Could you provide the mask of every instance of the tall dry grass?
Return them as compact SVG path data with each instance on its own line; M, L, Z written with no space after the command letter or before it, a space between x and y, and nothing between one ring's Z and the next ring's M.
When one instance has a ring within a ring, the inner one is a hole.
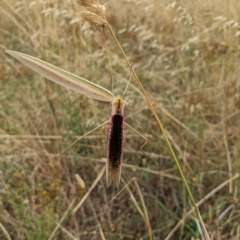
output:
M122 175L128 185L118 192L114 187L106 189L105 180L98 178L104 163L106 144L107 128L100 129L80 142L59 159L57 155L67 147L76 137L85 133L109 118L110 111L108 107L94 102L47 81L4 54L3 50L10 49L27 53L109 88L111 75L108 54L112 68L114 94L121 94L126 85L130 71L121 54L108 32L99 28L90 28L80 17L81 6L72 1L26 1L2 0L0 24L0 106L1 226L0 239L47 239L51 236L55 239L148 239L148 226L144 217L147 210L154 239L201 239L201 232L195 216L184 218L191 207L189 199L170 154L169 150L153 118L137 85L132 80L127 95L129 104L126 109L126 121L149 139L143 154L139 149L143 142L133 131L126 129L124 164ZM152 101L162 121L189 183L196 202L200 201L200 211L211 239L239 239L240 232L239 219L239 153L240 149L239 126L240 92L239 67L240 3L235 0L222 2L218 0L195 2L188 0L173 2L172 1L110 1L107 5L107 17ZM74 214L67 217L58 225L70 205L79 203L88 190L78 189L75 178L76 172L84 180L88 189L98 180L90 195Z

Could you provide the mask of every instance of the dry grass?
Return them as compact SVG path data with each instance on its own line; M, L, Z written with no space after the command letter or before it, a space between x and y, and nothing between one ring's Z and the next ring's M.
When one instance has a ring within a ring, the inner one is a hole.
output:
M122 182L118 191L115 187L106 188L104 177L94 186L103 166L107 141L107 127L100 129L78 143L60 158L56 157L77 137L89 131L109 118L111 112L108 107L76 94L46 80L4 54L5 49L20 51L37 57L108 88L111 76L108 55L112 66L114 94L122 94L129 76L129 69L108 32L97 28L91 29L80 17L81 7L73 1L58 1L2 0L0 11L0 187L0 208L1 214L0 239L48 239L56 228L52 239L148 239L151 230L154 239L200 239L201 235L198 221L188 213L191 209L189 199L165 142L136 84L132 81L127 94L129 104L126 108L126 122L150 139L144 150L145 156L139 149L144 141L126 128L124 163L122 175L127 185ZM198 6L190 0L181 0L177 2L161 1L111 1L107 5L106 16L133 64L135 70L154 103L176 152L199 207L211 239L240 239L240 205L239 201L240 139L239 121L240 105L239 52L240 24L240 2L236 0L223 1L219 0L198 2ZM86 184L86 190L78 188L74 174L79 174ZM81 203L75 214L68 214L68 209L75 207ZM7 138L8 133L15 137Z

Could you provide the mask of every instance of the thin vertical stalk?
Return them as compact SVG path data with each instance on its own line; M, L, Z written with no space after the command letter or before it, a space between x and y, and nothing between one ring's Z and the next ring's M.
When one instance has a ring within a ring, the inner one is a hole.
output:
M181 168L178 160L173 149L169 140L162 124L156 112L154 107L143 86L133 68L121 45L115 35L109 23L107 21L107 26L112 36L117 44L123 55L127 63L132 71L134 77L141 90L145 97L150 109L156 120L158 124L158 125L162 132L169 148L180 174L185 186L188 193L191 201L195 209L196 215L201 224L206 239L210 240L210 238L203 222L198 208L196 204L193 196L183 172Z

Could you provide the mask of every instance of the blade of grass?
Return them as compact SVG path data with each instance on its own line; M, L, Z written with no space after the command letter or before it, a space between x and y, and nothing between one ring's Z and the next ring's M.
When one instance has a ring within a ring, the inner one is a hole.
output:
M211 197L224 187L229 184L229 182L233 181L240 177L240 174L236 174L236 175L219 185L218 187L214 189L203 198L196 204L198 207L200 206ZM166 240L170 240L174 233L183 223L187 217L188 217L194 212L195 208L193 207L177 224L168 235L165 239Z
M72 214L75 214L77 210L81 207L84 202L88 197L92 191L95 187L102 177L105 171L105 165L99 173L97 177L89 189L80 201L77 206L73 209Z
M103 175L105 170L105 166L104 166L93 183L92 185L83 197L76 207L73 209L72 214L75 214L76 212L81 206L88 197L93 189L94 189L98 182L99 182ZM66 217L68 213L69 213L72 208L72 207L76 201L76 198L74 198L70 204L68 208L60 220L57 224L57 225L52 233L48 239L49 240L51 240L54 236L58 229L60 228L61 224Z
M89 200L90 204L90 206L92 210L95 220L99 229L100 235L102 240L106 240L106 238L105 238L101 224L98 219L97 214L94 207L92 202L90 198L90 202Z
M148 211L146 205L141 191L138 183L136 179L134 179L134 183L137 189L138 193L140 197L141 202L142 204L145 217L145 222L147 226L149 237L152 240L152 230L150 222L148 215Z
M78 239L74 237L71 233L61 226L60 225L61 230L68 236L68 239L74 240L78 240Z
M4 226L3 227L2 223L0 223L0 227L5 236L8 240L11 240L11 238Z
M129 194L131 199L133 202L140 215L143 219L145 222L145 216L138 203L137 202L137 201L132 192L123 178L121 176L121 180L124 184L124 188L126 185L126 188Z
M124 184L125 185L127 190L129 194L131 199L133 202L139 213L143 219L147 227L148 233L149 235L149 239L152 240L152 232L148 216L146 207L142 196L140 192L141 192L139 187L139 185L137 189L139 193L141 201L143 205L143 212L141 209L138 203L137 202L137 201L129 187L127 185L123 178L121 178L121 180ZM134 184L136 180L134 177ZM135 185L136 187L136 184Z
M230 153L228 142L227 129L226 122L224 121L222 125L223 125L223 136L224 142L226 153L228 165L229 178L231 179L233 171L232 170L232 159ZM232 193L233 191L233 184L230 180L229 185L229 193ZM224 110L222 111L224 112ZM224 115L224 113L222 114ZM224 120L224 117L223 118Z
M69 205L67 209L60 220L57 224L55 228L48 239L49 240L53 239L54 236L57 231L60 227L62 223L66 217L68 213L69 213L72 208L72 207L76 201L76 199L75 197Z

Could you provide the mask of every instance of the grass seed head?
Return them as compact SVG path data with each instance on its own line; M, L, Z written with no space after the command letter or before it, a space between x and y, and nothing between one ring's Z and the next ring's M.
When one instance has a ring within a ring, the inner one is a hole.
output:
M94 5L95 5L99 4L100 6L99 1L97 0L80 0L78 1L81 6L88 8L90 8Z
M106 26L107 23L105 19L98 15L89 11L82 11L81 14L84 20L86 20L88 22L92 25L101 26Z
M101 18L105 20L106 19L105 14L105 10L106 12L105 6L100 4L99 1L95 0L78 0L79 4L87 9L87 12L89 12L96 15ZM95 22L91 22L88 20L87 19L91 18L89 14L87 16L88 18L84 20L86 20L92 24L95 24ZM83 14L86 16L86 13ZM85 18L84 16L83 18ZM97 22L99 22L98 20ZM97 25L99 25L98 23Z
M79 175L80 174L75 174L76 184L79 189L81 189L81 190L86 188L86 185L84 181Z

